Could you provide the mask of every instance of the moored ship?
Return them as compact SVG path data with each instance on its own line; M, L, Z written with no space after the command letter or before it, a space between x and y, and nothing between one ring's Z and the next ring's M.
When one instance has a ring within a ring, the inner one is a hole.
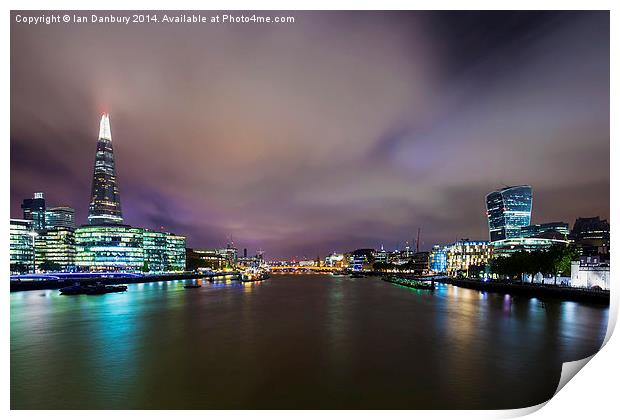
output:
M77 283L71 286L60 288L59 291L61 295L79 295L83 294L92 295L98 295L102 294L118 292L122 292L127 290L127 285L106 285L99 282L95 284L89 284L85 285Z
M382 280L395 284L422 290L434 290L435 288L434 280L426 281L415 278L411 278L401 277L393 275L387 275L382 277Z

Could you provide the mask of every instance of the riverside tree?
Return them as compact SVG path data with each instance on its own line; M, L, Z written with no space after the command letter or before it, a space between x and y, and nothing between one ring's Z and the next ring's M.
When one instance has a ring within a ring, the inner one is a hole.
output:
M528 252L522 251L518 251L507 257L496 257L491 262L491 269L494 274L512 280L519 278L523 283L523 274L530 275L532 279L538 272L545 276L554 276L554 284L557 284L557 277L560 275L566 275L570 273L571 262L578 257L578 252L571 246L559 245L555 245L546 250Z

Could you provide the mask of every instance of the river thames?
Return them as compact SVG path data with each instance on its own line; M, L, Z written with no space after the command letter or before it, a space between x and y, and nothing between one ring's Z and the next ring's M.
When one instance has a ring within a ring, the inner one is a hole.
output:
M372 278L355 279L325 275L281 275L259 283L205 283L200 289L184 289L182 281L128 285L128 292L95 296L60 296L57 290L15 292L10 295L11 319L10 372L12 409L244 409L254 408L295 409L429 409L438 408L489 409L525 407L545 401L555 393L563 362L583 358L597 352L604 339L608 317L608 307L486 293L440 284L434 292L409 289Z

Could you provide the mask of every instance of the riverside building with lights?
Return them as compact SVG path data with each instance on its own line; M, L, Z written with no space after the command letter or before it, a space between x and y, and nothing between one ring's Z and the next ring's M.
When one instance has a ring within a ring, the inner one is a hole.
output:
M569 227L568 223L562 222L549 222L551 223L546 223L530 225L521 228L520 233L520 237L533 237L540 236L545 234L557 232L563 239L567 239L569 232Z
M185 237L165 232L160 232L124 225L102 225L98 226L87 225L76 228L76 266L79 271L114 271L160 273L167 272L181 272L185 270Z
M486 241L472 241L468 239L462 239L446 247L446 273L451 276L457 276L464 275L469 278L472 272L480 273L488 264L493 255L493 246Z
M232 270L229 258L221 253L219 249L198 249L186 248L186 263L188 270L193 270L201 272L206 271L219 271Z
M35 238L35 245L36 263L37 271L50 271L45 267L52 263L58 270L67 272L75 270L75 259L76 255L75 236L75 230L62 226L55 227L51 227L39 233Z
M517 252L524 252L543 251L548 249L555 245L560 245L565 246L569 244L569 241L560 237L522 237L518 238L512 238L493 242L494 257L508 257Z
M436 273L445 273L447 270L447 254L448 246L434 245L430 253L429 258L429 271Z
M10 238L9 242L10 248L10 269L11 273L22 273L34 271L35 257L34 251L36 234L33 228L33 221L21 219L10 219Z

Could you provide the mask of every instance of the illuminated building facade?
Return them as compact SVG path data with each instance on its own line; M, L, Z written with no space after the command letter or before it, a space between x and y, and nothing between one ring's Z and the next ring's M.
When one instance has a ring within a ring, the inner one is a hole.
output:
M35 233L33 229L33 220L10 219L10 268L11 272L21 272L34 271L34 249Z
M520 237L533 237L541 235L550 232L557 232L565 238L567 238L569 231L569 227L568 223L562 222L552 222L548 223L529 225L521 228Z
M385 250L383 246L382 245L380 250L374 251L373 256L374 260L376 263L387 264L389 261L389 255L388 251Z
M446 249L446 271L448 275L453 276L464 275L468 277L473 267L481 267L487 265L493 254L493 247L486 241L471 241L467 239L463 239L447 246Z
M46 228L64 227L70 229L75 229L76 226L75 221L75 210L72 208L62 206L64 207L56 207L50 208L46 210L45 223Z
M82 271L121 271L138 272L144 269L143 229L122 225L112 225L90 226L77 227L75 236L76 244L76 267Z
M264 265L265 263L264 259L264 255L262 251L257 252L255 256L247 256L247 249L244 249L244 257L238 257L237 262L237 267L244 269L257 269Z
M527 185L508 187L492 192L486 196L487 211L490 241L492 242L521 236L521 228L530 225L531 220L532 200L532 188Z
M529 252L546 250L555 245L561 245L566 246L569 242L568 240L559 238L535 237L529 237L525 238L514 238L493 242L493 252L495 257L508 257L517 252Z
M35 239L36 264L38 271L51 271L46 264L51 263L58 266L58 270L63 271L73 271L75 267L76 246L75 241L75 233L73 229L61 226L46 229L39 234Z
M167 264L167 242L165 233L146 230L143 233L143 240L144 258L143 271L162 272L166 270Z
M218 271L231 268L229 265L229 259L221 254L218 249L196 249L188 248L186 251L187 265L187 269L193 271Z
M137 228L125 225L108 225L92 226L88 225L77 228L75 236L76 244L76 266L82 271L116 271L139 272L176 272L185 270L185 237L163 232L155 232L148 229Z
M337 267L342 268L346 266L346 262L347 262L345 257L344 254L335 253L335 252L330 255L328 255L325 259L325 266L332 267Z
M608 221L599 217L591 217L587 218L577 218L569 237L576 243L582 255L608 254L610 245L610 226Z
M166 261L165 272L181 272L186 270L186 237L177 235L170 233L166 233Z
M609 260L602 259L600 255L585 255L580 257L580 261L573 261L571 264L571 277L570 286L575 287L590 288L606 290L610 290L610 267Z
M33 229L37 231L45 229L46 223L46 206L43 192L34 193L34 198L24 199L21 206L23 213L23 219L28 220L32 220L33 224Z
M437 273L443 273L447 271L447 246L434 245L430 253L429 260L429 271Z
M101 119L93 175L91 201L89 207L88 222L90 225L113 224L122 224L123 220L121 211L120 198L117 183L111 133L110 123L108 114L103 114Z
M229 243L226 247L218 250L219 255L226 259L227 261L228 266L231 268L235 267L238 257L238 250L231 244L233 243Z
M366 270L371 270L374 260L373 256L374 250L372 249L357 249L351 253L350 258L350 268L355 271Z

